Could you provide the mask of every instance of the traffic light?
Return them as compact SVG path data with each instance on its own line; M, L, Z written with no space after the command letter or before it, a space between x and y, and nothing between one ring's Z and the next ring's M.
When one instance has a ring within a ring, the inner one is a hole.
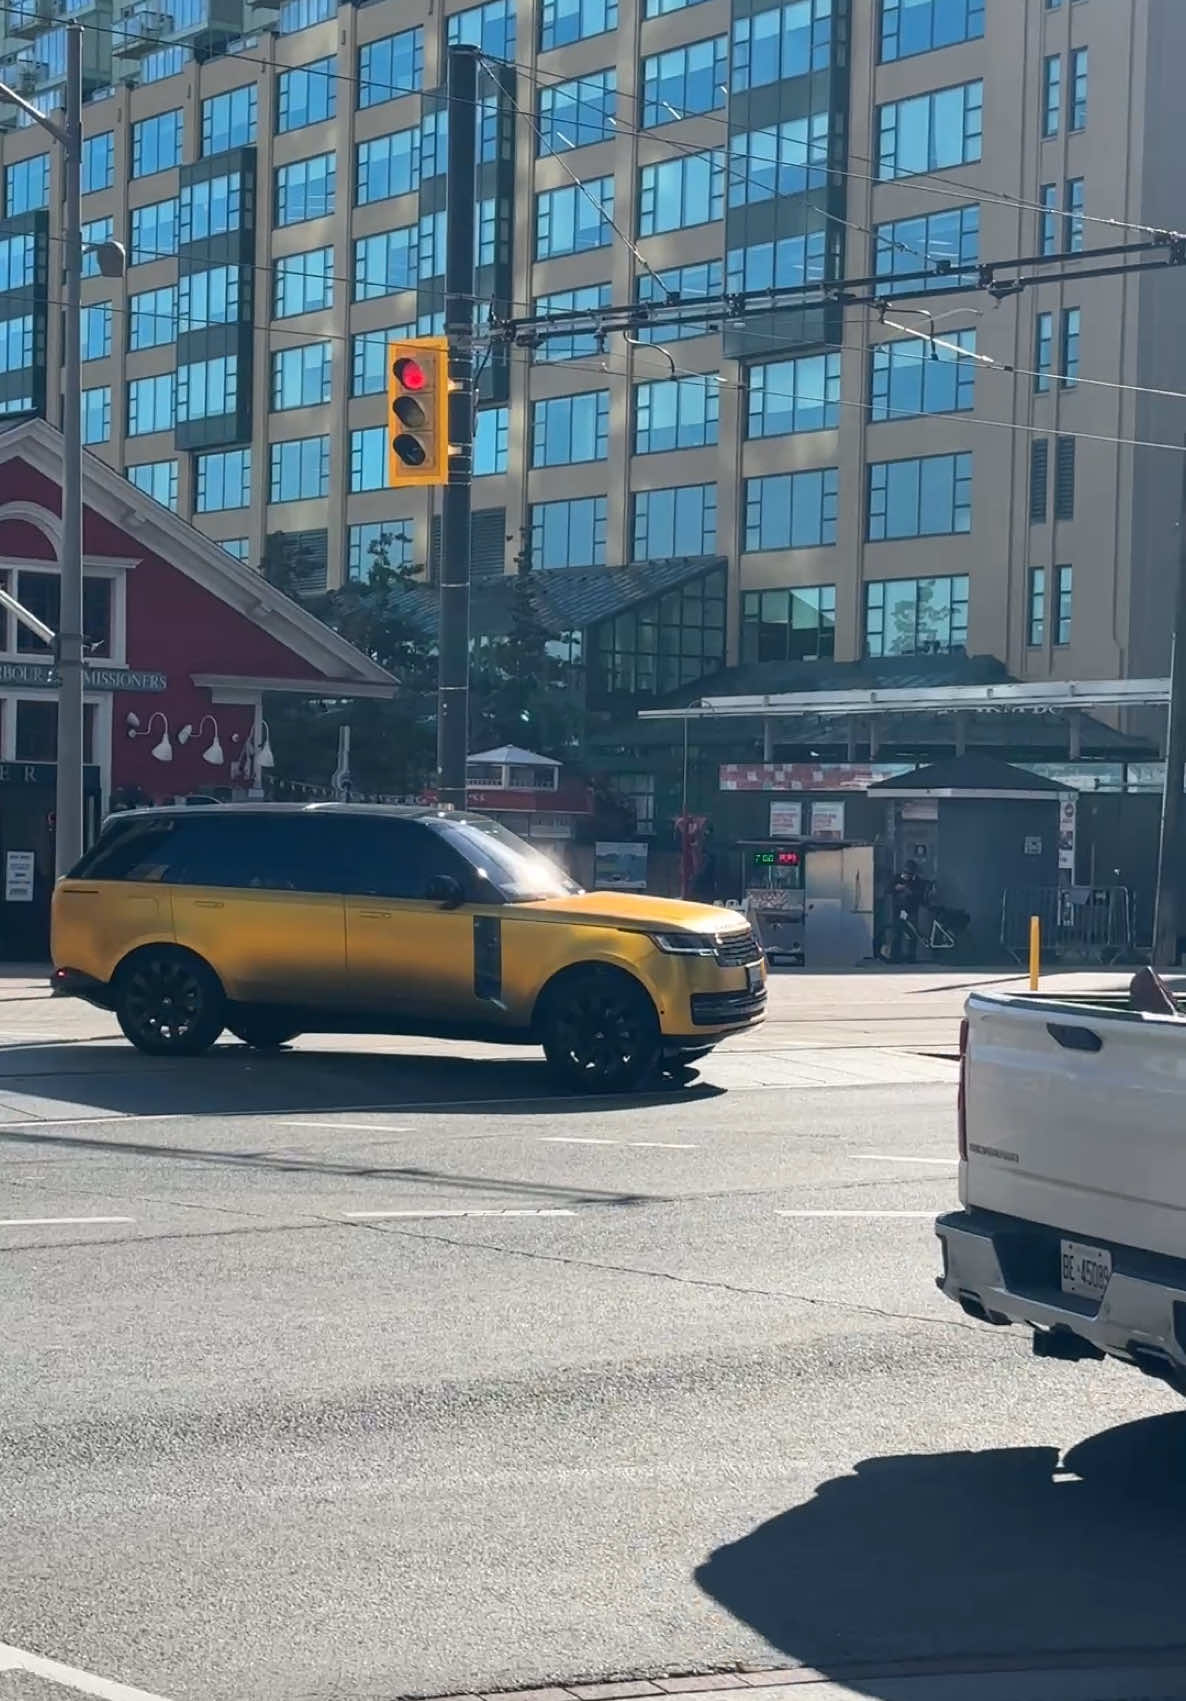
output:
M393 486L426 486L447 484L449 474L448 413L448 342L443 336L388 344L388 485Z

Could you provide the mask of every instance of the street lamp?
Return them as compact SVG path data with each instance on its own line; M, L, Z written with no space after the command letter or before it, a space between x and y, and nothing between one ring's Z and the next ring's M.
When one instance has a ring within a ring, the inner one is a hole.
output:
M63 150L64 180L62 237L65 308L63 367L63 471L61 491L60 612L55 648L59 680L56 794L56 872L59 877L69 871L83 850L83 590L81 384L80 314L83 247L81 225L82 100L82 25L66 25L65 125L48 117L1 81L0 98L15 105L56 140ZM100 271L106 276L122 276L124 252L120 243L95 245Z

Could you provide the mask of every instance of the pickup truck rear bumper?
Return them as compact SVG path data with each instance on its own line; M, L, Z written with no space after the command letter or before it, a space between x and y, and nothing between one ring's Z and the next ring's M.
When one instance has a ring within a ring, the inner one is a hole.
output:
M1099 1302L1062 1293L1058 1280L1058 1249L1062 1236L1083 1239L1072 1230L1061 1230L984 1211L966 1210L939 1216L935 1227L943 1250L943 1274L936 1280L940 1290L972 1316L991 1324L1028 1324L1035 1332L1035 1352L1065 1359L1114 1356L1186 1393L1186 1261L1110 1244L1114 1270Z

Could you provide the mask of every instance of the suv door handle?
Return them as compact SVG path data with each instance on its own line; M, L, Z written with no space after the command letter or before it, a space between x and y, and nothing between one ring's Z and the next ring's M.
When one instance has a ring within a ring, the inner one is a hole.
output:
M224 900L200 899L194 899L195 907L210 909L219 909L224 907Z
M392 912L389 910L362 910L358 912L360 919L390 919Z

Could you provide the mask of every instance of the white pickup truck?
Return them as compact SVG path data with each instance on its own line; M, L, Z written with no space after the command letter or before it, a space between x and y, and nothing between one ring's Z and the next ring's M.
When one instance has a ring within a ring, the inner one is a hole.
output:
M959 1193L963 1208L937 1219L944 1263L939 1288L969 1315L994 1325L1021 1324L1032 1329L1035 1354L1070 1360L1116 1357L1186 1393L1186 1020L1162 983L1147 969L1136 977L1127 998L973 994L961 1033Z

